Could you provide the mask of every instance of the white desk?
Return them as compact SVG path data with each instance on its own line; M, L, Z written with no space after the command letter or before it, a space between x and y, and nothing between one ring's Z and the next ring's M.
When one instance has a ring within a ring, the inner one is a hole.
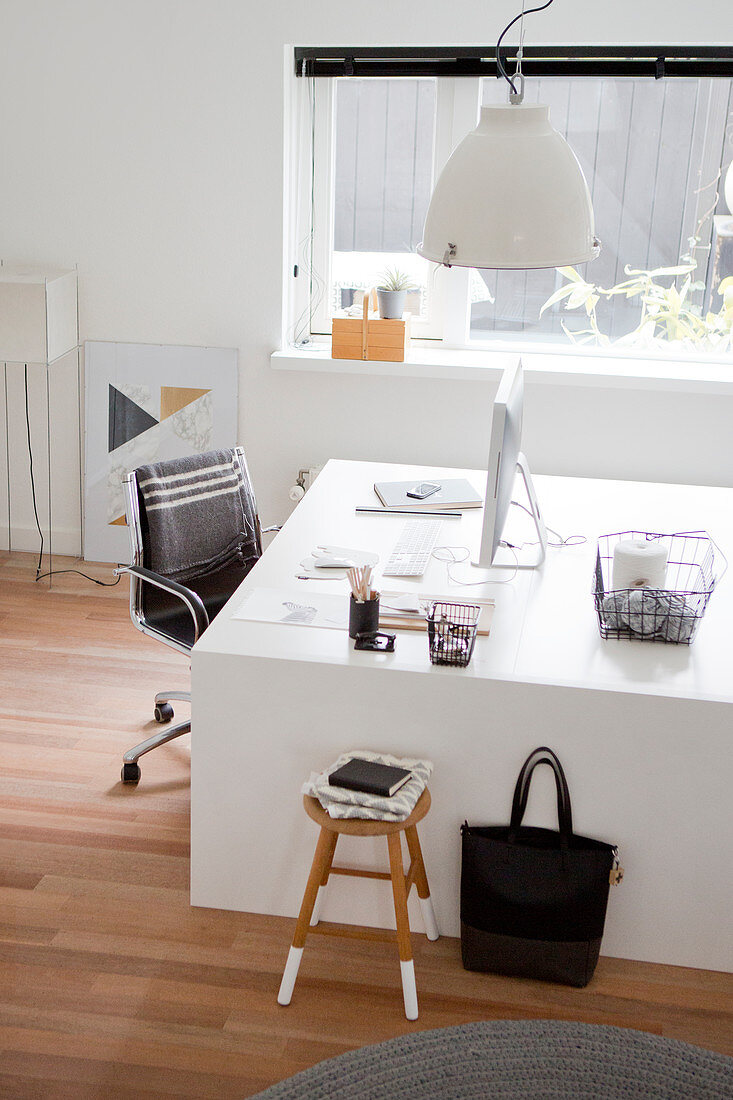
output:
M585 533L587 545L550 551L542 570L520 572L512 583L463 588L447 584L445 565L433 560L423 578L404 585L435 594L493 596L497 605L490 638L479 638L467 670L429 665L426 635L401 631L394 655L356 652L344 631L233 620L246 591L259 586L291 590L299 600L316 591L347 593L345 581L296 581L300 559L318 542L376 550L383 564L407 516L355 515L354 505L373 502L373 481L464 475L483 488L478 472L332 461L193 651L192 826L192 904L295 916L317 837L300 805L299 788L308 774L329 764L344 749L369 748L434 759L433 807L422 827L423 844L439 926L444 934L458 935L459 824L507 822L513 786L525 755L543 742L556 749L568 773L576 831L620 844L626 874L624 884L611 892L603 951L607 955L725 970L733 969L731 946L731 740L733 583L727 575L714 594L691 647L601 639L590 594L597 534L626 529L675 530L708 529L730 557L733 549L733 490L537 476L536 487L547 522L563 534ZM392 926L390 892L372 883L338 879L329 883L324 919ZM548 768L536 773L526 822L554 824L554 788ZM445 521L440 542L478 546L480 510ZM385 860L380 845L344 840L344 858L372 866ZM513 508L517 539L532 539L529 521ZM461 579L507 576L462 566L453 569ZM403 585L391 577L382 586L393 590ZM410 915L416 931L422 928L417 910Z

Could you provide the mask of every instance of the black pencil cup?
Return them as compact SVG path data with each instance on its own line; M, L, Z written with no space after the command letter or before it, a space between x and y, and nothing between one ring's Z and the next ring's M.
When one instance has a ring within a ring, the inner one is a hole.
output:
M351 594L349 605L349 638L355 639L359 633L373 633L379 630L379 597L359 602Z

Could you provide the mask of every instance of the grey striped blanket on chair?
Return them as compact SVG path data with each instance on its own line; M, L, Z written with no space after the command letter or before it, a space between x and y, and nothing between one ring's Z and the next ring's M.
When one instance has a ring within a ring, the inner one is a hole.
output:
M240 557L245 561L256 556L255 516L253 502L232 450L209 452L140 467L137 472L138 487L142 497L148 530L149 568L166 576L182 581L213 571Z

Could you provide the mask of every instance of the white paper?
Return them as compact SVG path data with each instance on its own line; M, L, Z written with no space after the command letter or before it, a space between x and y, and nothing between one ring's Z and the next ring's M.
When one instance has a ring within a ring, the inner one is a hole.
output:
M341 594L282 589L259 587L248 592L232 616L233 619L336 629L348 629L349 592L345 591ZM419 594L418 600L425 610L417 613L408 611L393 611L390 606L392 599L398 600L407 594L383 591L381 595L381 609L390 617L398 617L402 614L406 619L423 618L430 605L436 600L459 603L475 603L481 606L493 606L495 601L485 598L472 601L465 598L453 598L440 595Z
M296 591L263 587L251 590L231 617L235 619L346 630L348 626L349 595L346 591L341 595Z

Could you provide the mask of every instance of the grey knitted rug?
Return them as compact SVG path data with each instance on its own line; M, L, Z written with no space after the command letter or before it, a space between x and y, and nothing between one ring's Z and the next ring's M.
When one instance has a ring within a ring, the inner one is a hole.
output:
M260 1093L253 1100L733 1100L733 1059L675 1040L633 1030L607 1026L541 1020L482 1022L410 1034L353 1051L319 1064Z

